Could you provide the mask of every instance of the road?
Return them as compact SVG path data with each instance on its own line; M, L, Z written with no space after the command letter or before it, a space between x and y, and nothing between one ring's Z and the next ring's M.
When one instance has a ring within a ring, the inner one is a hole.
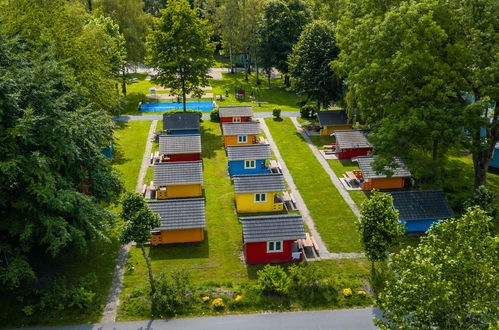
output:
M126 115L115 117L114 116L113 120L124 121L136 121L140 120L147 121L158 120L162 120L162 114L148 114L146 115ZM273 118L272 112L253 112L253 118ZM300 113L297 111L286 111L281 113L281 117L299 117ZM202 117L204 121L210 119L210 113L204 113Z
M53 327L30 328L30 329L47 330L110 330L115 329L132 330L136 329L145 330L165 329L172 330L258 330L270 329L275 330L281 329L284 330L321 330L330 329L353 330L376 329L372 322L372 318L379 315L379 310L375 308L365 308L361 309L352 309L296 312L261 314L234 315L226 316L192 318L161 320L153 320L126 322L121 322L105 324L95 324Z

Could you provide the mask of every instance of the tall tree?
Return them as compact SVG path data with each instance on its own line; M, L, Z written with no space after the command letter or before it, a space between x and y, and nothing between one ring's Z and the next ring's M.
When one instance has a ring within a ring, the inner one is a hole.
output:
M230 70L232 74L234 71L234 56L238 50L238 27L240 20L240 14L238 3L237 1L223 1L220 6L216 7L215 14L217 24L216 25L221 37L225 51L228 52L230 64Z
M150 241L151 235L151 230L158 228L161 224L157 215L152 212L149 208L141 195L137 193L128 192L123 198L122 205L122 210L120 214L121 218L125 221L125 227L121 236L121 241L124 245L134 241L140 247L148 269L151 291L151 295L153 295L155 291L154 279L150 260L145 251L144 245Z
M157 69L159 73L152 79L163 86L170 87L172 93L181 92L184 112L186 110L186 95L191 92L202 93L200 87L208 85L208 71L214 61L213 55L214 46L210 41L210 31L205 20L200 19L196 9L191 9L189 2L185 0L174 0L169 2L167 8L161 11L162 16L154 19L154 28L147 38L148 55L146 59L146 64Z
M471 209L461 218L445 220L429 230L426 237L422 237L418 247L408 247L392 257L388 267L392 274L388 278L383 292L378 295L378 304L383 313L383 319L377 321L380 327L386 329L402 328L407 329L466 329L491 328L497 327L499 280L499 237L492 232L492 219L478 208Z
M331 69L329 63L337 58L339 50L336 44L334 25L330 22L322 20L317 20L307 25L304 29L297 42L294 46L288 60L290 74L295 80L294 88L297 93L307 95L307 100L311 99L325 106L329 105L331 101L338 101L342 98L343 92L343 86L342 81Z
M393 201L390 195L373 190L368 200L363 202L361 208L361 216L358 224L358 228L361 238L361 242L364 248L367 257L371 262L373 271L374 271L374 261L383 261L387 258L386 253L389 249L396 245L401 237L404 233L404 229L398 220L398 212L393 209Z
M297 42L299 36L303 29L310 20L311 12L306 3L301 0L273 0L265 2L263 13L258 32L259 36L258 45L261 55L260 57L264 68L267 71L274 66L285 75L285 85L289 88L288 61L288 57L292 50L293 45Z

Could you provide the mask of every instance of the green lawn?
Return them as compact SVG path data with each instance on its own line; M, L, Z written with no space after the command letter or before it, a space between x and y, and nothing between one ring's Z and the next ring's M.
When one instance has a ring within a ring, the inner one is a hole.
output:
M337 190L332 183L329 177L299 134L290 120L286 118L282 121L275 121L271 119L265 119L282 156L293 177L294 181L302 196L309 210L319 232L323 240L331 252L359 252L361 248L355 224L356 218Z

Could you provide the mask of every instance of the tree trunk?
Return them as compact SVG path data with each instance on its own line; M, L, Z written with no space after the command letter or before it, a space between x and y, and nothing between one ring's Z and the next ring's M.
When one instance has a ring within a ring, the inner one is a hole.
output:
M126 75L127 73L126 68L123 68L122 71L122 92L125 97L127 93L126 82Z
M432 160L435 162L437 160L438 156L438 140L434 140L433 143L432 156Z
M141 248L144 259L145 259L148 270L149 277L151 289L151 295L155 293L155 287L152 269L151 265L150 260L145 251L144 245L142 244L141 243Z
M291 87L290 86L290 78L288 74L284 74L284 83L287 88Z
M271 70L269 70L268 72L267 70L268 78L268 88L271 89Z
M247 54L245 52L244 57L244 66L245 76L245 80L247 83L249 79L248 76L248 72L247 68L248 64Z
M93 11L92 4L92 0L88 0L87 3L88 1L88 9L90 13Z
M255 47L255 73L256 77L255 79L255 83L258 87L259 81L259 76L257 60L257 51Z
M183 111L186 112L186 97L185 82L186 81L182 80L182 91L183 107Z
M230 73L234 73L233 57L232 51L232 47L229 48L230 65Z

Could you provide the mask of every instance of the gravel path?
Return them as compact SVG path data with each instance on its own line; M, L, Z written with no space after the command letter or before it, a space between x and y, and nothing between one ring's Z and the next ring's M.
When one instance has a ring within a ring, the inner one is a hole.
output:
M131 243L121 247L116 261L111 288L110 288L104 309L103 315L101 319L101 323L113 323L116 321L117 309L119 304L119 300L122 289L122 283L124 275L127 258L132 244ZM153 120L150 127L143 158L137 181L136 192L140 192L142 190L143 182L147 169L149 165L154 133L158 122L157 120Z

